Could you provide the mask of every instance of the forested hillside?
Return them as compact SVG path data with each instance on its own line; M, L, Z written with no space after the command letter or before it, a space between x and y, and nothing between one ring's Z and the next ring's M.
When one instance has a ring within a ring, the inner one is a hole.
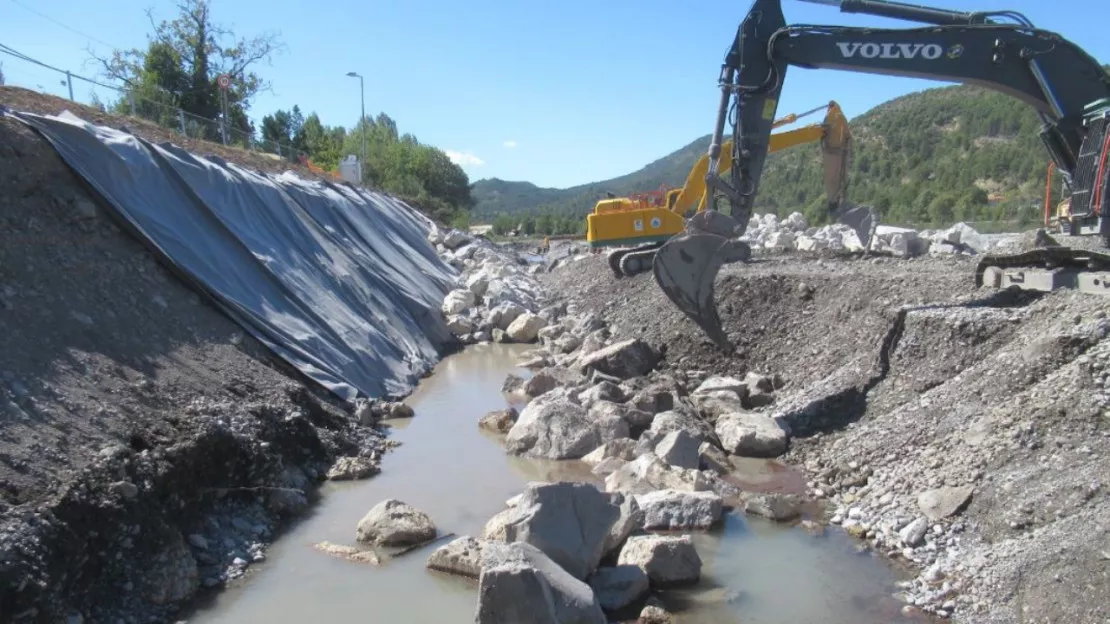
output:
M1036 135L1040 123L1033 109L1013 98L969 85L926 89L887 102L850 121L856 139L848 198L858 203L870 203L882 210L884 222L917 225L957 221L986 221L1038 218L1049 157ZM621 195L657 189L661 184L681 185L694 161L707 151L708 135L634 173L620 178L567 189L540 189L527 183L481 180L472 185L475 217L490 221L498 214L519 215L534 214L573 215L580 220L607 190ZM822 218L824 195L821 183L820 146L811 143L769 156L756 208L785 214L799 209L816 222Z

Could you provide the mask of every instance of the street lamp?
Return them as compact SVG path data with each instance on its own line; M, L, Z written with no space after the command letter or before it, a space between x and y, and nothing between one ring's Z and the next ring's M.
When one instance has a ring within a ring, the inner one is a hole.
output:
M353 71L346 73L347 77L356 77L360 79L361 102L361 111L360 126L364 123L366 118L365 107L365 97L364 80L361 75ZM361 151L362 151L360 167L360 184L362 181L362 173L363 169L366 165L366 128L360 128L361 140Z

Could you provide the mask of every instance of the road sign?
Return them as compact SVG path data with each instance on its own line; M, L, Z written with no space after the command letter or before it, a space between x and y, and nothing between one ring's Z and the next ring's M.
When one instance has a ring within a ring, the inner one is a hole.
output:
M230 76L226 74L223 74L218 77L217 81L219 88L225 90L229 88L230 84Z

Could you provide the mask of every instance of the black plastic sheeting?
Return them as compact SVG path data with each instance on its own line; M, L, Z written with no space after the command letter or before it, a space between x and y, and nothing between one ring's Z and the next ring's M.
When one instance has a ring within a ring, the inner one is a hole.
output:
M291 173L275 175L252 171L212 156L200 157L168 143L154 144L126 132L87 123L67 111L56 117L1 110L38 131L121 219L130 230L247 331L304 374L348 401L360 396L379 397L404 395L438 360L451 336L439 309L444 296L451 287L457 272L439 259L426 237L434 224L412 208L385 195L343 184L305 180Z

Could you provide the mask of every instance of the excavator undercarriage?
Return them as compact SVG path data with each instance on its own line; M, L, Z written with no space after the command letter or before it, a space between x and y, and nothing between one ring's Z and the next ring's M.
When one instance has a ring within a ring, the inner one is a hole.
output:
M719 318L713 293L715 278L723 265L750 259L750 250L742 239L753 210L780 95L789 66L912 77L971 84L1005 93L1032 106L1043 121L1040 137L1069 188L1071 215L1110 244L1110 221L1100 213L1110 189L1110 76L1091 55L1056 33L1039 29L1015 11L968 12L939 9L884 0L806 0L839 7L842 12L862 13L926 24L920 28L900 29L829 26L787 26L779 0L754 0L728 51L720 75L721 99L709 150L705 185L708 207L685 222L685 229L652 252L654 278L667 296L723 350L733 350ZM975 273L976 285L1044 290L1065 287L1106 294L1110 277L1110 253L1049 245L1018 253L981 255ZM840 197L829 197L829 215L855 228L866 248L877 225L877 214L868 208L851 206ZM732 125L732 140L724 143L725 124ZM717 210L720 201L728 202L729 216Z

